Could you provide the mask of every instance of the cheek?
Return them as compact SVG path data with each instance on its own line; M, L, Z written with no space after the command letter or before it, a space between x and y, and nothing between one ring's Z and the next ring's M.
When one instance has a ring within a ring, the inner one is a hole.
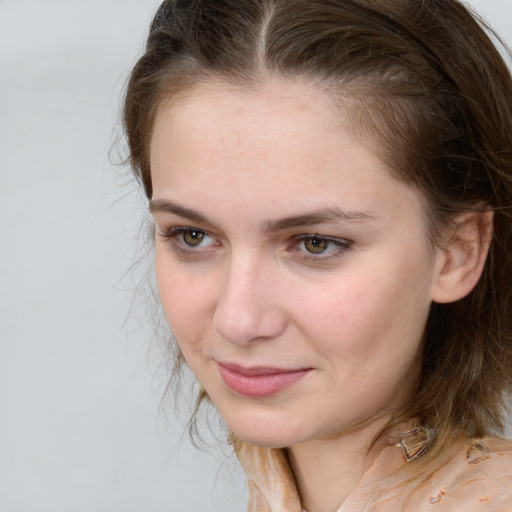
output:
M430 305L428 279L424 273L405 261L396 260L396 264L385 266L375 264L375 258L372 262L356 273L347 273L308 291L296 290L294 307L295 311L295 318L299 319L301 328L306 338L313 341L319 349L329 356L340 357L349 364L362 360L368 361L372 358L378 362L378 357L386 357L387 352L397 353L401 349L408 358L416 351L421 339Z
M347 333L371 324L376 312L386 303L384 286L379 281L378 277L368 272L364 274L360 272L355 273L345 272L312 286L302 287L298 285L289 295L294 298L293 303L294 317L300 320L300 323L312 333L321 333L326 340L334 340Z
M187 272L177 264L170 263L159 257L157 252L156 265L156 276L160 301L167 321L173 333L183 350L187 351L185 345L192 347L198 344L202 335L208 328L208 324L212 309L212 300L208 292L212 290L206 277L196 276Z

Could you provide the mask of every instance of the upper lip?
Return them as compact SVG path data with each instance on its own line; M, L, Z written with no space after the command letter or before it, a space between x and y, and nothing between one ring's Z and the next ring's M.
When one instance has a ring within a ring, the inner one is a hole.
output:
M290 368L283 368L267 366L252 366L248 367L233 363L227 362L219 362L217 363L233 371L241 374L247 376L268 375L284 373L289 373L308 370L309 368L302 367Z

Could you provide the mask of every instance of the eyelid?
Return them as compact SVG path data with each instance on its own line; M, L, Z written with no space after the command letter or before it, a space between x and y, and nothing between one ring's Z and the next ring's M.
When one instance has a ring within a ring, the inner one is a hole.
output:
M344 238L323 235L316 233L310 233L304 234L297 235L293 237L295 241L300 242L311 239L316 239L325 241L333 243L334 245L343 246L347 246L352 244L352 241Z
M201 232L209 236L210 235L208 231L204 229L193 226L185 225L176 225L168 228L164 229L162 234L166 236L174 236L181 233L191 231L196 231Z

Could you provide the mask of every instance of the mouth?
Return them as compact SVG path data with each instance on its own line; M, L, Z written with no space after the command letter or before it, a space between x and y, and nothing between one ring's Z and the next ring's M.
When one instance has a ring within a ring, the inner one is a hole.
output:
M217 366L222 379L228 388L239 395L256 398L263 398L272 396L291 386L300 380L313 370L310 368L300 368L290 369L270 367L245 367L230 363L223 363L217 362Z

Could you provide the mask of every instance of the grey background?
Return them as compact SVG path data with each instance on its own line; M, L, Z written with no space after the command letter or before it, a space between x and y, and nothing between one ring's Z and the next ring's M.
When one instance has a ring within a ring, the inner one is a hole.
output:
M0 512L149 512L242 511L244 507L244 485L233 461L223 464L224 456L218 451L206 455L192 448L179 421L165 422L158 408L165 385L165 372L158 370L161 354L148 350L148 334L137 317L125 322L133 294L130 278L120 279L134 260L143 204L123 170L112 166L107 155L120 132L118 118L121 92L131 65L140 53L151 16L159 2L155 0L0 0L0 197L2 216L0 233ZM507 42L512 43L512 0L475 0L470 3L489 20Z

